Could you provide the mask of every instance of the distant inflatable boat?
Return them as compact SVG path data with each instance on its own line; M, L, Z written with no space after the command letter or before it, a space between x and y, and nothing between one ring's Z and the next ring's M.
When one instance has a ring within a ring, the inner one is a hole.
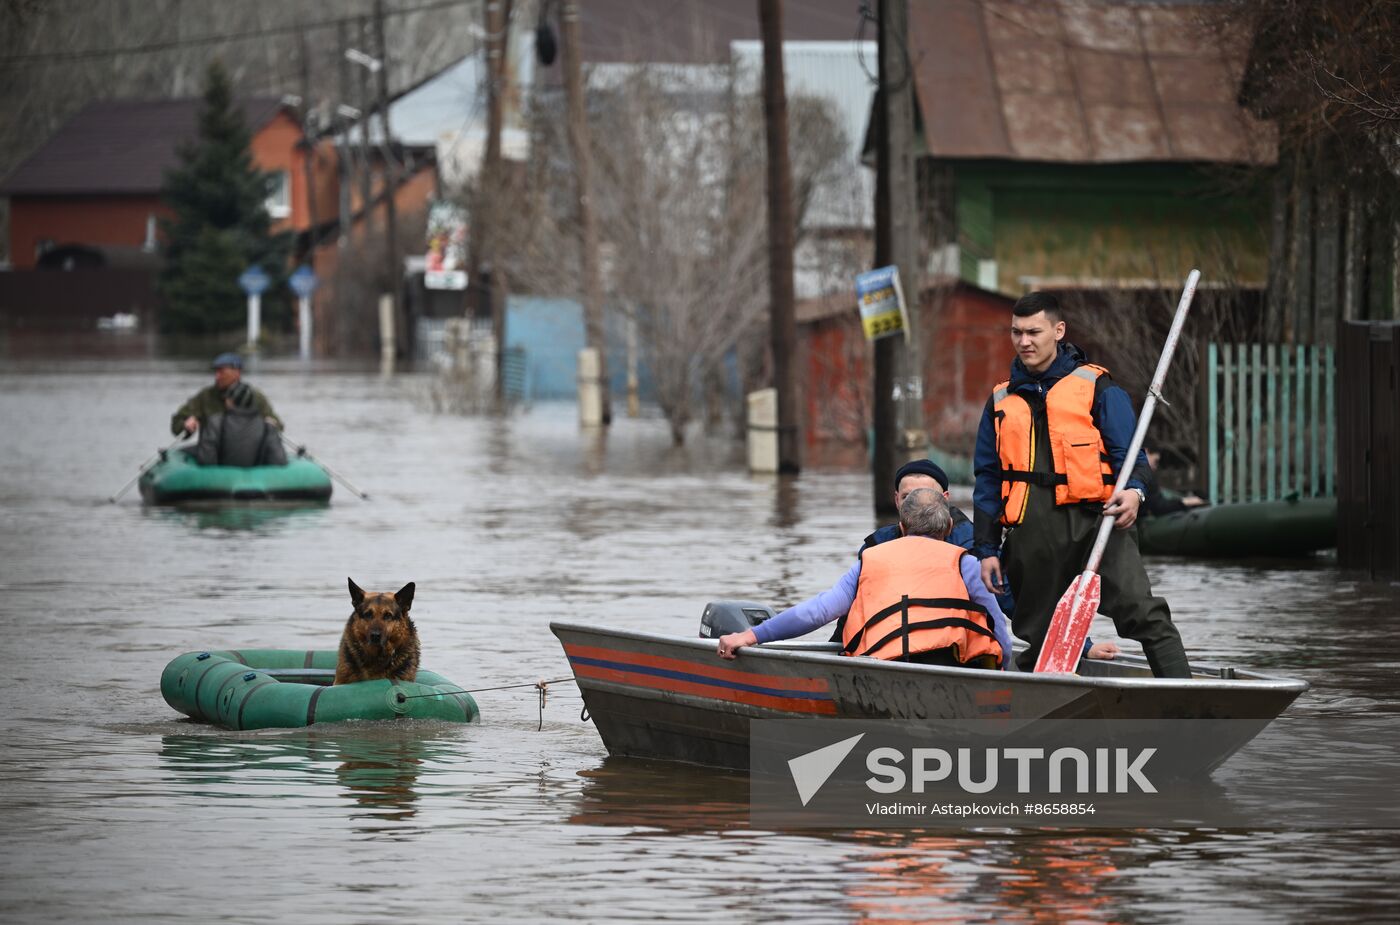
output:
M194 719L235 730L302 727L318 723L363 720L423 719L470 723L479 720L479 710L473 696L434 672L420 669L414 682L379 680L332 686L338 654L334 651L247 649L236 651L189 652L171 661L161 675L161 692L169 706Z
M1139 520L1139 539L1142 552L1152 554L1212 557L1296 556L1336 547L1337 502L1335 498L1292 499L1273 501L1214 505L1162 516Z
M160 505L204 501L327 501L332 493L331 477L323 467L305 457L296 457L283 466L236 467L198 465L184 450L170 450L140 476L139 490L146 503Z

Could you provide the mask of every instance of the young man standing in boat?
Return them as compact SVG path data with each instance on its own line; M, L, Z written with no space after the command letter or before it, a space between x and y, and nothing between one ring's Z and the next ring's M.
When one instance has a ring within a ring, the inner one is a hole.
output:
M242 358L236 353L222 353L213 360L214 382L197 393L180 406L171 418L171 434L177 436L182 433L195 433L209 417L226 412L226 401L232 389L241 384ZM264 394L250 386L244 386L251 390L253 406L269 423L280 431L285 427Z
M1119 635L1140 642L1155 677L1190 678L1189 662L1165 600L1153 594L1132 532L1150 475L1145 454L1132 461L1124 459L1137 422L1128 394L1113 383L1105 368L1088 363L1082 350L1064 341L1066 326L1057 297L1035 291L1013 305L1011 331L1015 353L1009 380L996 386L984 409L975 449L974 552L982 559L981 576L988 591L1010 590L1015 599L1013 631L1031 645L1017 660L1023 671L1034 667L1058 600L1085 565L1103 515L1114 516L1116 525L1099 570L1102 582L1101 611L1113 619ZM1123 465L1133 466L1133 474L1123 492L1113 493L1117 474Z
M976 560L963 549L945 541L954 525L946 500L938 488L917 488L908 493L900 507L900 538L865 548L853 567L829 590L791 608L752 629L720 637L717 650L721 658L734 659L741 647L803 635L845 614L842 636L845 654L955 667L1003 668L1011 657L1011 640L1006 621L993 595L982 586Z

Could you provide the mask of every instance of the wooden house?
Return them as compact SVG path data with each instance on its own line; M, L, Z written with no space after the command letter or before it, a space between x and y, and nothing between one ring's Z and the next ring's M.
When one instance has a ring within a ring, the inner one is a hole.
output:
M983 404L994 382L1005 378L1012 354L1006 335L1009 306L1022 293L1047 288L1113 311L1137 311L1143 300L1178 291L1189 269L1199 266L1205 278L1203 304L1226 293L1259 302L1268 280L1268 190L1253 171L1276 158L1274 131L1237 103L1248 43L1232 33L1211 29L1199 5L996 0L926 0L910 5L909 54L915 88L921 212L927 260L919 310L925 314L924 421L935 446L968 453ZM831 390L830 372L851 356L867 357L851 295L839 311L803 310L809 395ZM814 407L808 417L809 444L819 444L837 433ZM1081 325L1075 339L1093 341L1095 332ZM840 436L852 440L867 422Z

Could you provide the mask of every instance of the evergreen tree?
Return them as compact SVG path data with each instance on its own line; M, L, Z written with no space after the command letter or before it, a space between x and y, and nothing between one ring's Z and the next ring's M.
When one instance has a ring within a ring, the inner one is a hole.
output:
M273 281L262 299L264 324L271 328L286 327L291 316L285 283L291 234L271 234L271 220L264 205L274 176L256 169L250 154L251 133L240 109L233 101L230 83L222 66L215 61L208 69L196 140L179 148L179 165L166 173L161 197L174 216L162 222L165 262L158 285L164 301L161 329L166 333L203 335L224 333L241 328L246 322L246 297L236 279L245 269L257 263Z

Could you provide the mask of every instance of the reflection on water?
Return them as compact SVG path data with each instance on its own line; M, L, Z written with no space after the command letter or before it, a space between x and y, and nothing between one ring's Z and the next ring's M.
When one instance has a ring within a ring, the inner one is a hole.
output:
M231 504L210 503L155 507L143 506L143 516L155 518L199 531L220 530L238 533L266 533L284 526L310 527L323 515L328 504L324 502L310 502L286 503L268 502Z
M259 783L279 787L301 784L335 787L356 833L401 840L412 836L414 829L403 825L418 813L420 774L433 774L433 766L449 763L457 753L460 737L440 723L341 724L231 738L219 734L162 735L159 753L171 790L196 800L244 799L257 794Z
M427 379L259 361L246 375L269 395L297 439L372 496L364 503L341 490L322 508L145 509L131 494L115 505L105 501L161 443L173 407L208 380L207 362L0 362L0 616L4 800L0 800L0 916L9 921L151 921L178 917L237 922L276 917L308 924L389 917L413 921L684 920L1212 921L1226 909L1242 920L1383 920L1400 900L1400 847L1388 832L769 832L750 828L745 777L675 765L609 760L569 685L553 687L540 732L532 689L481 692L482 724L359 723L239 734L184 721L158 695L159 671L177 653L218 647L334 648L348 611L345 575L370 588L417 583L414 613L428 666L475 689L566 675L551 619L693 635L706 600L737 597L782 605L830 587L874 525L865 473L808 471L797 477L752 477L742 470L742 446L698 435L678 450L659 418L618 418L607 434L580 435L572 406L539 406L520 416L464 418L432 414ZM1400 709L1400 625L1394 621L1400 590L1351 582L1326 564L1159 562L1148 563L1194 658L1306 677L1315 687L1293 709L1332 718Z

